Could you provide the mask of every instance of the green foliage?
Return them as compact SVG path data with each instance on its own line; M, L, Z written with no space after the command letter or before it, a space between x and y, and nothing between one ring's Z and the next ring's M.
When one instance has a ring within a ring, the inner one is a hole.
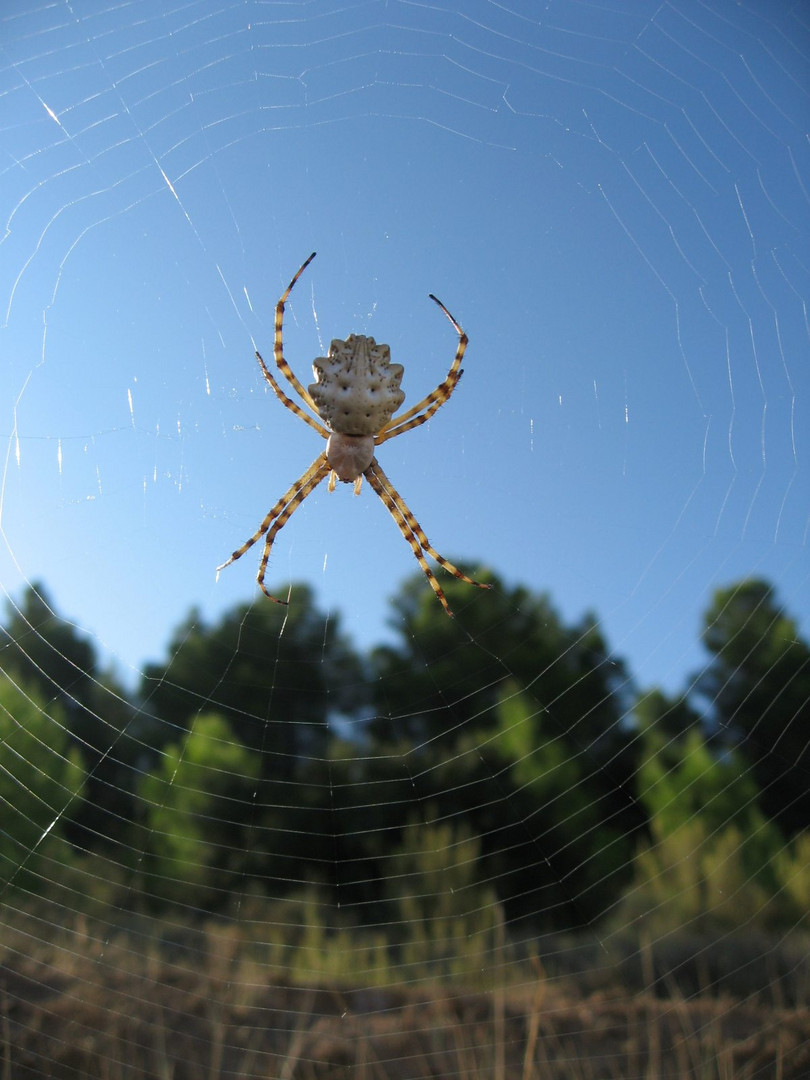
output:
M77 751L71 747L64 714L57 705L46 706L36 693L19 688L9 679L3 676L0 680L0 806L3 810L0 831L0 896L11 886L45 894L59 881L62 867L71 861L71 851L63 839L66 815L79 797L85 778Z
M681 823L674 831L665 832L654 822L652 842L640 850L636 858L634 883L617 910L614 921L617 926L635 926L658 936L676 929L715 933L734 929L791 930L810 925L810 882L807 877L810 839L805 833L757 864L757 852L781 840L777 829L763 818L756 833L746 833L733 824L712 832L699 816Z
M241 819L250 803L246 796L245 781L253 781L258 773L257 757L235 739L226 720L215 714L203 714L196 717L181 743L167 746L157 769L143 777L138 789L142 810L144 864L147 880L146 891L155 899L174 901L196 907L205 907L221 899L227 889L230 847L223 843L224 824L236 817Z
M554 889L566 878L577 898L579 917L596 918L612 900L621 886L632 851L632 838L611 817L612 799L593 783L587 756L572 754L566 740L558 733L551 733L548 715L512 683L506 683L497 710L497 733L492 745L509 769L511 782L531 808L531 826L536 838L538 863L545 863L552 874L547 886Z
M662 832L657 823L652 824L652 841L636 856L634 885L628 892L618 910L615 923L623 927L632 925L656 936L675 930L714 931L736 927L754 921L766 906L768 892L749 877L741 859L743 836L733 825L711 836L698 817L680 824L674 832Z
M790 922L790 914L795 913L795 923L810 929L810 830L799 834L780 851L774 853L772 863L780 894L788 911L786 922Z
M810 880L800 861L808 854L806 837L798 838L793 848L786 847L779 829L760 812L756 781L740 755L725 750L718 755L695 728L676 742L650 725L644 733L645 755L638 774L638 796L650 815L649 839L642 844L635 859L633 884L624 897L613 920L618 925L643 925L648 932L665 933L675 928L714 932L746 926L791 928L806 921L810 905Z
M633 712L637 725L645 734L648 756L651 749L651 738L655 739L655 752L658 757L663 757L671 764L675 764L680 758L680 740L692 730L702 729L702 718L699 712L693 708L686 696L670 698L658 689L653 689L641 695L635 703Z
M664 834L675 830L682 823L700 816L710 834L729 824L737 824L744 832L752 833L758 826L762 818L758 808L758 787L751 772L736 753L712 748L698 730L693 730L677 743L677 759L673 762L675 747L669 746L669 754L662 753L659 733L653 728L644 737L645 755L638 772L638 795L654 825Z
M140 691L145 710L154 717L153 745L161 746L176 728L187 728L200 710L213 710L225 717L239 741L259 754L264 775L279 778L292 776L304 758L324 755L329 739L327 721L331 712L354 710L365 694L360 662L340 632L338 618L327 619L315 609L310 588L298 585L294 590L294 601L287 608L260 599L256 604L237 607L224 615L218 623L210 627L194 611L175 634L169 648L169 660L146 667Z
M72 805L66 832L71 841L83 847L98 846L100 839L120 832L121 821L131 817L133 776L144 751L133 722L134 711L111 675L99 671L97 657L91 642L73 623L57 614L41 584L33 584L25 590L18 604L9 601L3 634L7 641L3 650L4 669L10 678L36 695L39 701L57 704L72 746L77 750L87 775L83 800Z
M4 671L17 682L35 690L42 701L58 700L64 715L75 722L91 700L97 664L94 648L89 640L77 630L74 624L57 616L41 583L35 583L25 590L18 604L9 603L2 633L7 640L3 653Z
M729 926L748 920L767 926L801 923L810 905L807 865L810 800L806 756L810 693L810 651L764 581L745 581L716 593L703 635L713 658L699 684L672 699L652 690L630 712L631 680L590 614L567 626L546 596L510 587L486 571L473 575L496 586L484 594L450 578L443 582L457 619L450 621L418 573L395 598L397 639L364 658L352 649L335 618L319 614L309 588L297 586L289 609L265 602L236 607L210 625L194 613L176 630L166 659L145 669L137 710L99 668L92 646L71 622L56 615L40 588L29 589L6 619L4 663L22 690L3 689L0 795L11 809L0 844L0 871L17 884L58 875L46 858L69 860L78 891L93 875L64 845L65 838L118 871L109 888L128 890L133 869L156 903L219 908L236 882L284 899L289 889L319 891L297 958L307 967L333 971L344 935L358 932L333 913L350 909L358 924L399 924L399 961L447 972L493 948L503 920L547 927L590 923L615 902L635 875L621 907L626 919ZM428 808L437 826L414 823L413 807ZM369 934L369 957L380 941Z
M630 794L635 767L634 732L624 720L630 708L632 685L623 663L612 655L593 616L566 627L546 595L537 595L522 587L510 588L492 573L471 570L472 577L493 583L494 589L482 594L451 578L443 583L457 620L451 621L413 577L395 600L401 643L373 651L378 716L370 730L380 744L412 746L409 760L422 776L430 769L435 787L445 781L447 795L437 795L443 812L468 812L467 820L484 840L485 852L499 878L510 918L555 912L562 920L569 897L611 877L628 845L623 841L644 823ZM535 718L520 735L533 746L510 745L508 708L527 711ZM593 918L616 884L606 883L579 905L578 918ZM527 868L552 857L560 877L553 887L554 870L531 871L536 891L525 889ZM510 694L520 685L525 700L510 706ZM558 887L567 870L577 873L569 888ZM576 776L562 808L557 797ZM459 639L459 624L471 637L471 647ZM542 753L536 751L542 715ZM505 787L500 777L505 770L509 777Z
M325 983L332 984L389 985L397 979L390 961L386 936L380 931L361 930L349 924L344 915L328 902L322 889L309 887L294 891L287 899L268 904L265 898L255 905L256 925L261 927L261 948L265 965L272 971L274 979L282 984L295 983L309 986Z
M396 914L394 949L400 970L405 967L404 977L409 979L428 973L437 978L462 978L483 967L491 968L497 948L502 941L503 914L493 888L479 883L480 840L467 826L447 823L428 825L413 820L405 829L400 847L389 859L385 875L385 890Z
M796 622L785 613L767 582L748 578L728 588L718 590L705 618L703 641L714 657L699 681L699 688L708 705L710 719L752 768L761 792L761 805L766 815L776 820L788 836L810 826L810 773L806 751L810 721L810 646L798 636Z
M400 639L399 645L379 647L371 653L378 719L371 732L381 741L390 743L405 739L414 744L438 737L450 747L471 722L480 730L494 727L494 707L501 696L501 683L508 678L520 683L553 716L572 747L604 761L615 756L626 745L626 736L617 722L631 702L631 683L622 662L611 656L594 617L587 614L579 623L566 627L546 595L533 594L524 587L509 588L492 572L462 567L480 581L493 583L493 590L483 593L449 577L442 583L457 619L450 621L418 574L406 582L392 604L399 615L394 625ZM476 643L473 648L460 641L459 627Z

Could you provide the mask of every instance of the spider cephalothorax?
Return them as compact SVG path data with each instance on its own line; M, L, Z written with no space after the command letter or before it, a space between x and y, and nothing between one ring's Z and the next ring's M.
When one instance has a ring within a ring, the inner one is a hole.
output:
M376 460L374 447L425 422L449 399L462 374L460 365L469 339L442 302L430 294L459 334L458 349L445 380L430 394L399 417L393 415L406 398L400 387L404 367L390 362L390 347L363 335L349 335L345 340L333 339L328 356L317 358L312 365L316 381L306 390L289 367L283 355L283 315L287 299L300 276L315 256L314 251L299 269L275 307L274 359L278 368L307 407L320 419L306 412L282 390L259 353L255 352L264 376L281 402L328 441L326 449L270 510L257 531L217 569L221 571L266 535L257 584L272 601L283 603L267 591L264 579L274 538L298 506L328 475L330 490L334 490L337 480L353 484L356 495L360 493L363 476L385 503L447 613L452 614L444 594L424 555L428 554L455 577L483 589L492 587L472 580L430 546L425 533Z

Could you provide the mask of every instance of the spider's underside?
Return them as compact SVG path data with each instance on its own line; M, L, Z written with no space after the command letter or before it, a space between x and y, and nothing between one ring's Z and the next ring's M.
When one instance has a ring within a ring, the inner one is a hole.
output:
M347 340L333 339L328 357L317 358L312 365L316 381L306 390L290 368L283 354L283 318L286 301L300 276L315 257L314 251L297 271L275 308L274 356L277 367L314 416L307 412L284 392L257 350L256 354L264 376L281 402L328 441L325 450L269 511L256 532L218 568L218 572L238 559L264 536L265 543L257 577L258 584L267 597L277 603L287 603L271 595L263 583L274 538L298 506L328 475L330 491L334 490L337 480L354 484L354 493L359 494L364 476L391 513L447 614L453 616L446 597L425 557L425 552L455 577L479 588L492 587L469 578L430 546L426 534L375 458L375 447L426 422L450 398L462 374L460 365L469 339L442 302L430 294L458 333L459 341L454 360L444 381L430 394L400 416L393 416L406 397L400 388L404 367L390 362L390 347L363 335L349 335Z

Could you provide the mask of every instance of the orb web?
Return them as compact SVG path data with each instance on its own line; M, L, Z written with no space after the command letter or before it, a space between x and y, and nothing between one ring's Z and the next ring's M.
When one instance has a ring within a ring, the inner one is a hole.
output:
M0 571L5 598L0 695L1 1058L9 1076L283 1075L480 1076L711 1074L802 1076L807 1063L808 755L807 399L808 28L802 7L712 2L646 5L439 3L160 5L11 5L2 15L2 158ZM271 393L253 355L272 356L274 304L309 251L320 253L286 306L284 355L302 384L333 338L369 334L404 366L405 411L446 377L457 341L428 296L439 295L470 336L460 385L429 423L379 447L380 462L438 551L495 588L482 593L439 572L455 618L447 618L375 493L321 485L275 538L266 581L283 608L256 591L254 550L217 577L215 571L323 446Z

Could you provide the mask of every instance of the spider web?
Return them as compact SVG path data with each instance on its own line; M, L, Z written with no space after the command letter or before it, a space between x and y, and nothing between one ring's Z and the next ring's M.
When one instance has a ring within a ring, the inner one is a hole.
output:
M806 7L788 3L383 3L57 3L6 6L0 22L2 184L0 573L6 602L0 740L2 960L0 1026L4 1075L215 1076L507 1076L719 1075L724 1060L741 1075L805 1076L808 876L808 474L808 32ZM404 366L405 410L446 377L457 338L427 294L436 294L470 335L463 379L432 421L380 447L380 463L440 553L496 586L484 594L439 573L456 618L447 620L385 507L370 489L318 487L276 538L266 582L289 606L273 607L254 588L260 544L217 577L215 571L322 449L321 441L271 395L252 353L272 357L274 303L312 248L319 252L286 306L285 355L302 383L333 338L371 334Z

